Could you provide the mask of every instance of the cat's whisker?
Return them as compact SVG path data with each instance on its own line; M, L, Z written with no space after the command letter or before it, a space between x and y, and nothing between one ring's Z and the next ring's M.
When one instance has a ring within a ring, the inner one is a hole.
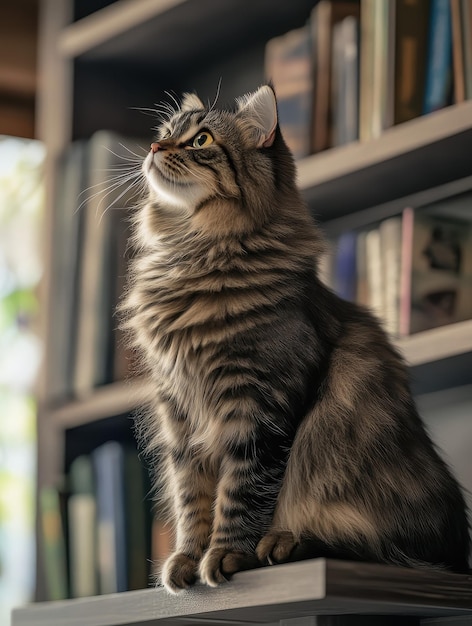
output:
M78 199L85 194L96 188L107 184L111 182L119 181L123 181L125 182L128 176L136 175L137 177L141 172L137 170L133 169L129 171L119 172L114 176L110 176L105 180L96 183L88 187L83 190L78 194Z
M165 91L164 93L174 102L176 107L174 113L177 113L180 109L180 104L174 95L169 91Z
M209 111L212 111L216 105L217 102L220 94L220 91L222 82L222 78L221 75L218 81L218 82L216 94L213 102L209 108Z
M164 121L168 121L176 114L176 110L168 103L163 103L157 106L156 113L159 115L164 118Z
M104 210L99 219L99 224L100 224L105 215L110 209L115 208L115 209L120 208L127 208L125 207L113 207L113 206L134 187L135 184L133 180L119 195L118 197L114 199L112 203ZM98 209L102 201L102 199L97 207L97 211ZM135 192L134 195L137 195L137 192Z
M84 205L101 195L104 195L101 201L107 197L121 186L125 184L129 181L142 175L140 171L136 173L112 177L106 181L102 181L83 190L78 196L79 199L82 195L87 194L83 201L78 206L75 211L75 214L82 209ZM91 194L89 192L97 188L100 188ZM98 213L98 206L97 208L97 215Z
M154 117L159 115L159 111L156 109L151 108L147 107L129 107L129 109L138 111L139 112L145 115L151 116Z
M124 144L120 143L119 145L122 147L139 160L142 160L143 156L143 155L138 155L127 146ZM144 155L147 155L148 149L143 147L144 146L138 146L138 148L142 150Z
M143 151L143 155L138 155L127 146L123 143L119 143L120 146L130 154L118 154L111 150L112 149L107 148L109 152L118 158L123 161L134 163L140 162L145 154L147 154L147 149L141 146L137 146ZM128 155L131 154L133 158Z

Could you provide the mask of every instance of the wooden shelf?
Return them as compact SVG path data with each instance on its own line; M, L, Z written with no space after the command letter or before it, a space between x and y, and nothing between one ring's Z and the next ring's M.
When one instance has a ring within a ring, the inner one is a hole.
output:
M314 559L307 561L258 569L237 574L231 582L215 589L199 586L173 597L162 589L146 590L59 602L41 604L16 610L13 615L12 626L99 626L191 623L207 624L222 620L226 623L273 623L283 619L320 615L358 614L365 615L406 615L427 617L455 615L472 615L472 577L425 570L415 570L389 566Z
M138 28L152 19L157 19L167 11L180 4L187 2L189 0L162 0L158 3L154 0L120 0L66 27L58 40L58 51L66 57L77 57L86 52L97 48L114 39L125 36L128 32Z
M472 142L472 101L468 101L410 121L387 130L377 139L365 143L358 142L332 149L306 158L298 162L298 182L316 217L324 221L340 217L430 188L432 180L436 186L472 175L472 160L469 155Z
M87 396L70 402L59 408L52 410L49 414L48 419L52 420L56 427L67 429L79 426L112 416L129 412L144 404L150 390L149 384L139 378L133 380L116 382L96 389Z
M463 354L468 352L472 352L472 319L458 323L440 327L415 334L405 338L399 339L396 343L409 365L413 367Z
M301 25L308 19L313 4L313 0L299 0L295 3L275 3L271 0L260 0L253 2L246 0L227 0L223 3L216 3L212 0L159 0L120 0L66 27L58 39L58 50L64 57L105 62L121 61L162 68L171 63L172 67L188 65L188 59L204 56L218 50L227 53L257 41L261 41ZM203 29L207 36L201 37Z

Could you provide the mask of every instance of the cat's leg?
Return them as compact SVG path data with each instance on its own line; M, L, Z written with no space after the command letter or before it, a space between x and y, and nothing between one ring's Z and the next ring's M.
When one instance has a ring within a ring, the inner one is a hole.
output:
M212 520L212 503L214 495L214 478L204 468L199 460L192 457L190 452L173 450L167 457L165 464L168 475L172 477L172 483L176 538L174 551L164 563L161 575L162 582L170 593L177 593L193 584L197 576L198 564L209 541L210 531Z
M287 437L255 427L242 442L227 446L222 460L216 498L213 530L209 547L200 564L199 572L202 581L211 586L216 586L234 572L259 566L260 563L255 554L255 549L260 539L270 526L283 474L287 452Z
M163 564L160 579L170 593L177 593L193 584L196 580L199 562L209 542L210 531L212 522L212 507L215 490L215 475L203 458L199 456L190 444L191 426L187 417L180 412L171 400L158 399L154 407L154 423L151 440L157 442L159 461L158 467L159 481L162 485L163 498L169 507L170 516L173 520L175 533L175 550Z

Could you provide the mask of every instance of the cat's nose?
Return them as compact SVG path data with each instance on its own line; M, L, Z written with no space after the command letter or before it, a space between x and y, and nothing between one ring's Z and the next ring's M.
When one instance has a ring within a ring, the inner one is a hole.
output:
M156 142L152 142L150 147L152 152L155 153L161 148L160 144Z

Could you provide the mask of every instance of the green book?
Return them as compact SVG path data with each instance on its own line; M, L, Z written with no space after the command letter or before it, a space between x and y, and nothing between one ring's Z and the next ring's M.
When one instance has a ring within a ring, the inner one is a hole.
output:
M44 569L45 573L48 598L50 600L59 600L68 599L67 570L66 553L64 531L61 513L60 500L60 496L58 490L52 487L45 487L40 490L39 497L40 517L44 551Z

